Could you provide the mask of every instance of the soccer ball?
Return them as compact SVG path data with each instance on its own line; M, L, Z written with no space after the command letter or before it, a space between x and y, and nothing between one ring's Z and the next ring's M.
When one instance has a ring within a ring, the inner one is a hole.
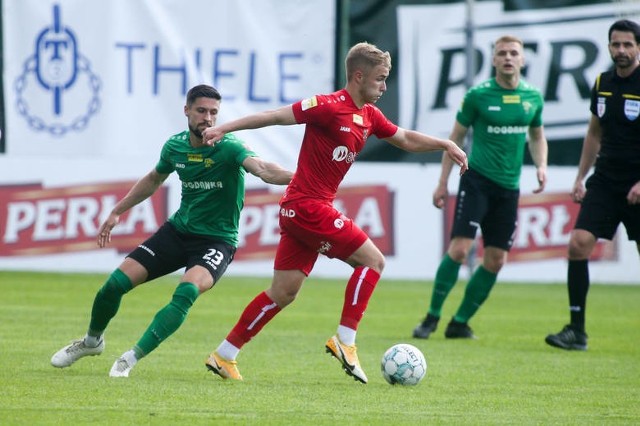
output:
M427 364L424 356L420 350L414 346L409 344L396 344L388 349L384 354L381 361L381 369L384 379L390 384L409 385L411 386L416 385L425 377L427 369Z

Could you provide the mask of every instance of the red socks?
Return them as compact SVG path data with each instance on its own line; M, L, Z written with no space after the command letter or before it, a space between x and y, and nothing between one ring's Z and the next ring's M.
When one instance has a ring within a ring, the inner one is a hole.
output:
M243 312L239 320L227 337L226 340L239 349L256 335L281 309L267 296L265 292L262 292L249 303Z
M347 284L340 325L356 330L361 319L367 307L370 298L377 283L380 278L380 274L371 268L362 266L354 269L353 273Z
M348 282L345 292L345 298L341 317L340 325L356 330L361 319L367 307L370 298L380 277L379 273L368 267L356 267ZM281 309L268 297L266 293L262 292L248 304L237 323L225 339L239 349L253 338Z

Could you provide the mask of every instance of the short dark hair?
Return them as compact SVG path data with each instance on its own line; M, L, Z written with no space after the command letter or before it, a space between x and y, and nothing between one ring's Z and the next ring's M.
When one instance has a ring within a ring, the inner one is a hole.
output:
M196 99L201 97L212 98L217 100L221 100L221 95L218 90L211 86L206 84L202 84L193 87L188 91L186 99L186 103L188 107L194 103Z
M610 28L608 34L608 38L611 42L611 36L613 31L629 32L633 33L636 43L640 44L640 25L634 21L629 20L625 19L621 19L613 23Z

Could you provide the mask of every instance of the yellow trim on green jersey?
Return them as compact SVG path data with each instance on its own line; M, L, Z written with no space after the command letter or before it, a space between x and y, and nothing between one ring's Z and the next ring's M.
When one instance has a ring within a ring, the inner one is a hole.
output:
M160 173L166 174L176 172L181 182L181 198L180 207L169 219L179 232L206 236L224 241L236 247L238 243L238 230L240 213L244 205L245 184L244 186L245 170L242 164L245 158L257 155L232 134L227 134L217 145L194 148L189 144L189 131L184 131L171 137L163 146L160 158L155 168Z
M525 147L529 128L542 126L543 98L538 89L521 80L517 88L512 90L503 88L496 83L495 79L490 79L473 87L466 93L463 103L456 116L456 120L465 127L473 127L473 144L469 158L469 167L507 189L518 189Z

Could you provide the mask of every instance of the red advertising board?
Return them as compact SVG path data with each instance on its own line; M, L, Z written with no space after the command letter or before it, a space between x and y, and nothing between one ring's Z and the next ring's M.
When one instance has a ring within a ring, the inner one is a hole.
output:
M119 182L49 188L43 188L41 184L14 185L0 186L0 234L2 241L0 248L0 256L21 256L93 250L97 248L96 238L99 227L118 201L125 196L135 182ZM122 252L128 252L153 233L167 219L167 188L161 187L152 197L136 206L120 217L120 222L113 232L110 247L115 248Z
M35 256L53 253L76 252L95 250L98 228L119 200L125 196L135 182L129 181L111 183L45 188L38 184L0 186L0 234L2 241L0 256ZM335 203L336 208L353 219L369 236L385 255L392 255L394 251L394 231L393 227L394 195L385 185L347 187L339 191ZM245 206L242 217L239 248L235 260L263 260L273 258L279 238L278 214L280 194L260 189L246 191ZM120 223L113 229L110 247L122 252L128 252L154 233L167 218L168 202L168 187L161 187L151 198L134 207L120 218Z

